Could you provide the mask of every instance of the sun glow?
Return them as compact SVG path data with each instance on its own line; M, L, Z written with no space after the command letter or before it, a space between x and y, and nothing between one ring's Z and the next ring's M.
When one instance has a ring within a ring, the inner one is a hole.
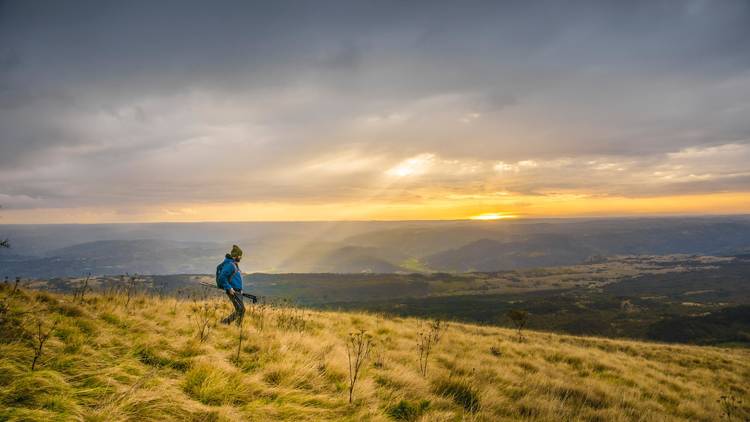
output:
M486 213L469 217L470 220L476 220L483 221L492 220L513 219L519 217L513 214L507 213Z

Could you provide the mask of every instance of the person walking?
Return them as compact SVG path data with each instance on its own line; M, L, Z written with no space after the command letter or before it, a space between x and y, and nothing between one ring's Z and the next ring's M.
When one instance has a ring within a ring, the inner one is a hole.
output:
M243 283L241 272L238 265L242 258L243 252L237 245L233 245L230 253L226 254L224 261L219 266L217 270L217 279L219 286L226 292L235 310L228 316L220 321L224 324L229 324L235 321L239 324L245 313L245 308L242 295Z

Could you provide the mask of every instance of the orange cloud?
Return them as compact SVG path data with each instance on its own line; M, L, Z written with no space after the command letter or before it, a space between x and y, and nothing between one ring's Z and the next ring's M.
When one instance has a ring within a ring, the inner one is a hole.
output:
M588 216L631 216L685 214L735 214L750 213L750 192L725 193L652 197L638 197L594 196L582 194L557 194L532 196L507 194L502 195L437 197L427 198L415 197L399 200L374 198L362 201L285 203L275 202L198 204L175 204L151 208L140 208L125 212L112 209L98 208L3 210L3 223L93 223L170 221L175 222L220 221L321 221L344 220L444 220L467 219L473 216L563 217Z

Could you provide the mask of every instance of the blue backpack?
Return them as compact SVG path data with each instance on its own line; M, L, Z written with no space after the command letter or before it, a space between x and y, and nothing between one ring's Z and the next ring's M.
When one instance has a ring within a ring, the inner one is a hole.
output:
M222 288L220 280L220 275L223 268L226 262L227 261L223 261L217 266L216 271L215 280L217 287ZM236 273L237 273L238 269L236 265L232 264L234 268L234 270L230 276L229 275L229 280L230 282L233 277Z

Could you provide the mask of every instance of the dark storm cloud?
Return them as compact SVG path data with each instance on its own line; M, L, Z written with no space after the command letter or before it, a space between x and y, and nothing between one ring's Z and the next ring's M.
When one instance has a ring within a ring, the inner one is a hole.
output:
M401 161L420 154L434 154L446 168L451 160L505 162L585 156L637 160L640 178L681 150L726 145L747 145L750 140L750 4L743 0L729 1L454 2L415 1L267 2L230 1L214 2L5 1L0 4L0 191L10 206L64 206L83 203L93 205L163 201L280 200L354 194ZM715 169L701 184L669 181L648 189L661 192L715 189L746 190L745 177L721 178ZM355 168L338 164L349 176L314 164L337 153L353 157L377 157ZM591 181L580 167L565 170L571 186L596 189L623 176ZM518 182L518 188L531 192L554 187L548 172ZM469 183L486 174L459 171L451 183ZM718 170L739 175L747 164L731 163ZM638 194L639 183L617 185L623 194Z

